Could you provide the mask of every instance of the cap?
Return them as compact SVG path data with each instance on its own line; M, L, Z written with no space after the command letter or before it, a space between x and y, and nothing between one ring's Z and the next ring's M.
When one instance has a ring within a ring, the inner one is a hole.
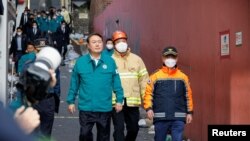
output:
M178 53L175 47L170 46L165 48L164 48L162 52L163 57L164 56L171 55L177 56L178 54Z
M119 31L115 31L112 36L112 38L113 42L119 39L127 39L127 36L125 32L121 31L117 30Z

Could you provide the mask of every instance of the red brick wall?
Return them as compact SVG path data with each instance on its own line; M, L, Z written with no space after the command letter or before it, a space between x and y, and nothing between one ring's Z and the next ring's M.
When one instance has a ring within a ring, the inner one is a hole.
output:
M112 0L91 0L90 3L90 31L93 31L94 29L93 25L93 21L94 17L98 15L105 10L106 7L112 3Z
M161 66L160 53L163 48L168 45L173 45L177 47L179 52L179 66L185 73L189 75L193 92L195 111L193 124L187 125L185 134L194 141L207 141L207 124L225 124L250 123L250 104L249 100L250 86L250 48L249 43L250 34L249 19L250 17L249 0L196 0L157 0L152 1L138 0L115 0L101 13L94 18L93 25L93 29L101 33L106 37L110 37L113 31L117 29L125 30L128 34L129 39L129 44L133 51L141 56L145 62L150 73ZM220 53L220 40L219 32L230 29L230 58L221 58ZM242 30L243 36L243 45L237 48L235 44L235 33ZM115 23L119 18L119 24Z

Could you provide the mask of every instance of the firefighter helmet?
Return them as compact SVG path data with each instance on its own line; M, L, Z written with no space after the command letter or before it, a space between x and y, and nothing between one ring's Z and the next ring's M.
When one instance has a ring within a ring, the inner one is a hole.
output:
M115 31L112 36L112 38L113 42L114 42L119 39L126 39L127 41L127 36L125 32L121 31L117 30L119 31Z

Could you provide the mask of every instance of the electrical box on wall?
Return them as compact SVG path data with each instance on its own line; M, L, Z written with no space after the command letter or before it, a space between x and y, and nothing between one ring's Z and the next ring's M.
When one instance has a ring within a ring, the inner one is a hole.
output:
M220 53L221 57L229 57L230 55L230 32L229 30L225 30L225 31L220 32Z
M236 32L235 34L236 40L235 39L236 43L235 41L236 46L241 46L242 44L242 32Z

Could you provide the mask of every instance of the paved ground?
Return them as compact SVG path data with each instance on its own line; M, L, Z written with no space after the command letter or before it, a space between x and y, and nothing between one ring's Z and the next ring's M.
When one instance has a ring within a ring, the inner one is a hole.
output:
M70 78L70 74L67 69L67 66L63 66L65 67L61 67L61 89L62 93L61 94L61 98L60 111L58 115L55 115L55 119L54 126L52 133L53 138L57 141L76 141L78 140L79 132L80 126L79 128L78 116L78 112L77 112L73 115L69 114L67 111L67 104L65 101L68 89ZM140 128L138 136L137 141L153 141L153 136L152 134L148 134L148 128ZM141 113L141 117L145 117L145 113L142 109ZM94 127L93 131L94 135L96 135L96 131ZM111 132L113 131L113 127L111 127ZM113 141L112 136L111 137L111 141Z

